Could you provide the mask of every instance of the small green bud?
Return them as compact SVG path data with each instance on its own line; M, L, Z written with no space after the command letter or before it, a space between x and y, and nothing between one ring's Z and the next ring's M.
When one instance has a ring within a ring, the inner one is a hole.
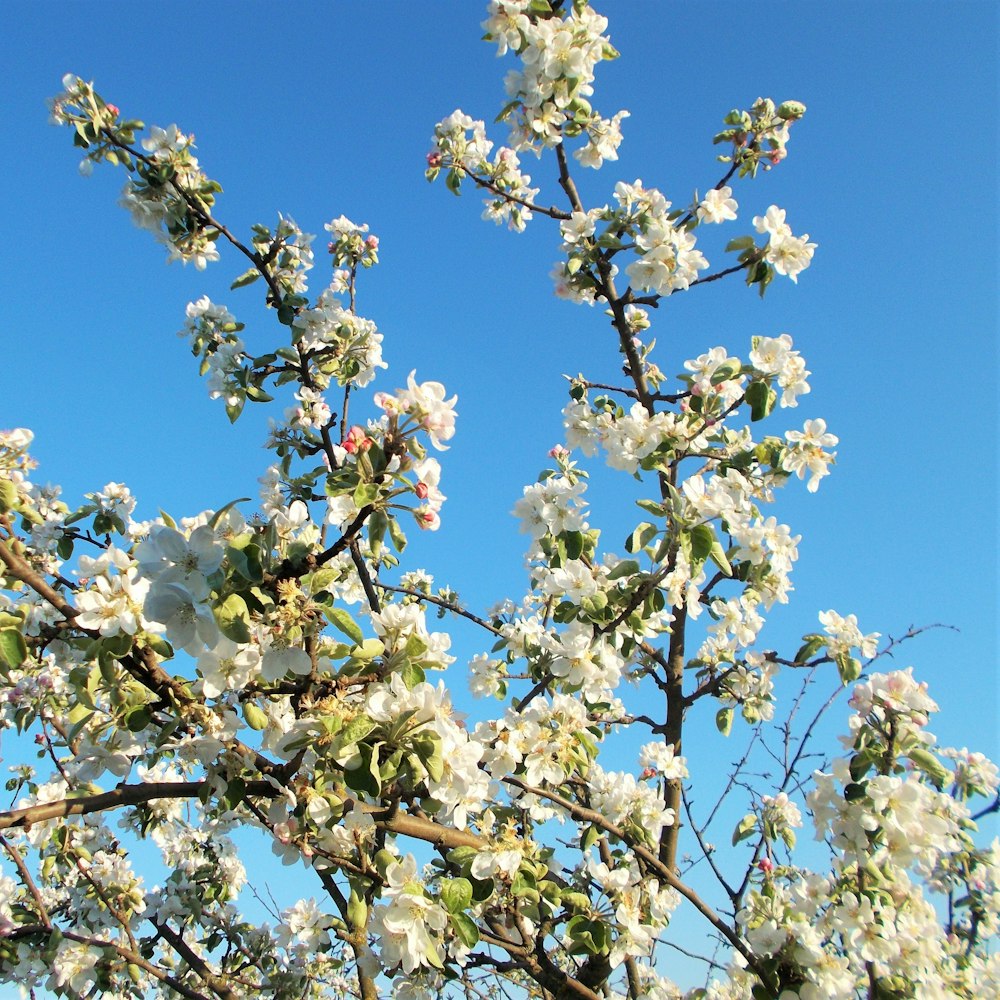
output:
M784 120L789 121L797 120L803 117L806 111L806 107L803 103L796 101L785 101L778 107L776 112L778 117Z
M252 729L258 731L265 729L268 723L268 718L265 712L258 706L252 702L248 702L243 705L243 712L246 723Z

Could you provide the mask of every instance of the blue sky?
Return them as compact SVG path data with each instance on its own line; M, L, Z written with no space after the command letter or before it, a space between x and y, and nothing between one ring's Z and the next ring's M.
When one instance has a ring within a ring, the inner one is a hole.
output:
M108 167L82 180L69 133L47 125L44 103L67 70L83 75L127 115L195 132L202 166L224 185L217 212L237 234L288 213L309 233L342 213L379 234L383 264L362 280L358 309L379 323L390 368L375 388L401 386L412 368L459 394L459 431L443 461L444 527L413 540L410 567L423 566L480 610L523 590L522 537L508 512L560 436L566 373L613 380L618 359L602 312L555 301L547 275L558 254L558 234L540 218L521 236L483 222L472 190L457 199L422 177L433 124L457 107L490 123L503 102L503 62L480 39L481 6L468 0L422 4L345 0L328 4L223 2L155 6L15 3L7 17L4 66L6 163L0 182L8 225L0 425L34 428L40 479L63 483L69 502L111 480L129 483L148 517L160 506L178 517L252 494L265 463L266 408L252 409L234 429L208 396L178 331L187 302L207 293L247 322L247 344L263 353L282 329L258 306L257 289L227 290L243 267L231 252L207 272L164 266L161 250L114 205L124 177ZM904 648L895 663L915 666L945 710L934 728L944 742L996 752L996 485L997 182L995 133L997 6L978 1L944 4L905 1L873 4L604 3L621 60L599 67L595 104L607 114L629 109L620 161L580 178L585 202L603 205L617 180L642 179L682 205L722 175L710 140L726 112L761 95L805 101L809 114L793 131L788 160L768 175L736 186L742 221L705 235L702 250L718 266L724 240L751 230L750 218L777 202L819 246L813 266L794 284L777 280L763 303L736 280L673 296L655 316L659 366L670 372L716 343L745 355L751 335L789 332L808 361L813 389L792 418L822 416L841 439L837 466L815 496L791 485L772 512L803 536L792 603L775 614L764 643L788 650L826 607L857 614L863 630L899 634L912 624L950 623ZM609 526L608 546L621 551L632 491L620 475L595 467L594 521ZM541 202L560 201L546 160L527 167L542 185Z

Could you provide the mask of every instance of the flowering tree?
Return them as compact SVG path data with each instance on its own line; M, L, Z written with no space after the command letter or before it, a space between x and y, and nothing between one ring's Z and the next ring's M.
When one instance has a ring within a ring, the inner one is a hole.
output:
M696 245L699 227L739 221L734 185L781 161L803 104L762 99L725 117L722 178L681 207L639 181L617 183L602 206L583 203L573 173L616 160L625 111L606 118L591 105L595 67L617 55L587 1L492 0L486 37L519 61L507 78L509 145L494 150L483 123L457 111L436 126L426 176L486 193L486 216L519 232L536 215L559 225L558 295L605 309L623 368L621 386L571 380L564 443L514 508L529 538L529 593L481 617L419 570L400 572L408 528L437 529L443 504L441 453L455 433L456 397L411 372L405 387L370 395L372 419L351 421L383 363L381 333L355 310L357 285L378 261L378 238L342 216L327 225L333 277L315 299L307 291L313 240L286 217L240 240L215 214L219 185L200 170L191 138L176 127L144 129L74 75L53 102L53 120L73 128L85 170L102 161L127 171L123 206L178 259L204 269L226 241L247 259L232 287L259 284L281 330L271 348L252 353L229 309L203 298L188 305L185 331L210 390L235 422L245 406L294 392L294 401L273 424L258 506L245 498L189 518L136 522L130 490L111 482L74 509L32 481L28 430L0 434L0 650L4 725L36 744L38 764L17 767L14 808L0 814L0 970L4 980L66 996L431 996L887 998L997 995L998 845L976 846L976 816L996 808L997 768L979 754L937 747L927 727L935 704L909 671L876 672L873 663L891 647L832 609L788 656L768 649L761 636L766 611L787 601L799 537L763 510L786 479L819 488L838 441L818 417L781 436L755 434L774 409L794 407L809 390L806 366L788 334L754 337L738 357L718 346L689 361L654 359L651 315L670 295L735 274L763 293L774 278L797 280L816 250L772 204L727 245L731 263L714 271ZM824 703L799 730L775 722L777 674L853 684L845 752L809 778L803 761ZM687 761L695 732L745 730L779 762L777 779L765 789L748 777L749 753L730 775L723 809L693 810ZM314 892L262 923L247 915L247 870L234 840L248 827L314 881ZM587 459L597 457L642 484L641 518L618 552L587 521ZM470 687L495 709L468 729L435 672L449 667L450 636L429 629L427 612L473 622L489 648L469 664ZM671 940L695 923L722 948L705 987L684 992L673 984ZM519 162L526 151L555 158L559 190L543 200ZM149 885L134 856L145 840L160 854L164 877ZM726 859L707 839L742 795ZM821 844L804 860L795 845L806 805Z

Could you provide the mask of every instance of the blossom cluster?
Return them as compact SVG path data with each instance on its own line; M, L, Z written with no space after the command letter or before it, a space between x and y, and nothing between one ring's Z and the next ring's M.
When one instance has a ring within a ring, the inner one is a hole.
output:
M504 113L511 126L511 142L515 149L531 149L539 154L543 148L559 145L565 137L582 135L587 143L573 154L583 166L600 167L605 159L615 161L622 138L620 124L629 113L622 111L609 120L594 112L588 100L593 93L594 70L600 61L618 56L605 34L608 20L585 5L574 5L562 16L541 16L529 0L496 0L489 5L490 16L483 24L487 39L496 42L498 57L512 50L519 57L521 69L509 71L504 84L511 102Z

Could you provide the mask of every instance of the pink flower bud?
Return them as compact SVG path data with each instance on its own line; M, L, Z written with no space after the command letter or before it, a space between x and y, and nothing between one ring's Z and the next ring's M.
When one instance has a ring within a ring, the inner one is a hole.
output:
M426 160L429 168L437 168L441 166L442 162L442 157L441 153L437 151L432 152L427 154Z
M426 483L422 482L418 482L415 487L414 490L415 495L421 500L426 499L429 493L429 489Z
M117 119L120 114L120 109L116 105L112 104L106 104L106 110L110 113L113 118Z
M373 251L378 249L379 245L379 241L378 237L373 234L368 236L365 241L365 245L369 248L368 249Z
M763 858L758 861L757 866L759 870L766 874L770 874L774 870L775 866L773 862L768 858Z

